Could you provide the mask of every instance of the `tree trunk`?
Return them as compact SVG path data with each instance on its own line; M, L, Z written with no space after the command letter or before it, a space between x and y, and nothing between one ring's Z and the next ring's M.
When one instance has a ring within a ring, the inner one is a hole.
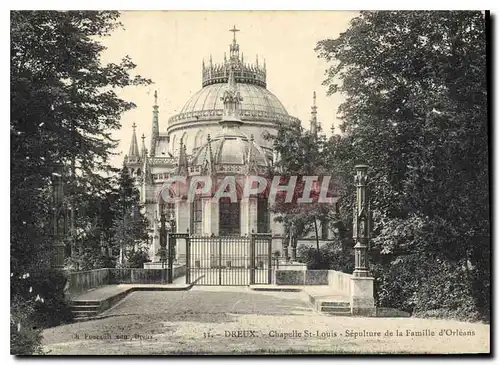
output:
M318 230L317 221L315 218L314 220L315 234L317 250L319 256L320 250L319 243L319 239Z

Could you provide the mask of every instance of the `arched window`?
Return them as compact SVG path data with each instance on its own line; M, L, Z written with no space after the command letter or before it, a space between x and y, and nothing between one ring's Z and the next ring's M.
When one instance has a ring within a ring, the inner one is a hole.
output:
M188 138L187 132L184 132L181 138L182 144L185 146L187 146L187 142ZM176 147L176 148L180 148L180 145Z
M228 197L219 199L219 235L223 236L226 235L240 235L240 201L232 202Z
M203 131L201 130L199 130L196 135L195 138L193 150L195 150L199 148L203 143Z
M202 201L200 198L196 197L191 204L191 217L190 232L194 235L201 235L202 233L202 220L203 214L202 205Z
M171 152L173 155L176 149L177 148L179 148L176 145L176 135L174 135L171 140Z
M266 198L264 197L259 197L257 200L257 233L266 233L270 232L270 218L268 202Z

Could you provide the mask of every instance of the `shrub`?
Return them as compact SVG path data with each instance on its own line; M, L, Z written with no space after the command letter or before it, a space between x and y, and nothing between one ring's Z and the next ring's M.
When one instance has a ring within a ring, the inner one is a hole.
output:
M146 262L150 262L149 256L147 252L140 250L138 251L134 251L129 254L126 267L133 268L143 268L144 263Z
M40 296L44 298L43 302L38 300L34 304L34 320L37 325L44 328L51 327L70 322L72 319L72 312L68 301L65 296L64 291L67 279L63 271L50 270L39 276L38 275L34 277L33 288Z
M323 270L330 269L348 273L352 273L354 266L354 258L350 251L347 251L343 249L340 241L335 240L322 245L319 252L314 246L299 245L297 249L297 261L307 264L307 268L310 270Z
M10 351L12 355L29 355L41 353L41 333L42 329L35 324L33 320L33 302L25 299L19 295L13 295L11 298L11 303L10 308L11 312L10 321Z
M63 271L46 270L36 273L11 274L11 315L10 322L11 354L24 355L41 353L41 331L45 328L69 322L72 318L71 310L64 294L64 290L67 279Z

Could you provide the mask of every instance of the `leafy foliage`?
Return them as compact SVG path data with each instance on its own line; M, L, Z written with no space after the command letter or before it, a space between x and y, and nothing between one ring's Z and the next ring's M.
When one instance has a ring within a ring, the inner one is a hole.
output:
M374 235L371 255L377 282L380 303L418 312L440 308L450 313L463 311L478 312L488 319L490 284L490 249L486 67L485 20L482 12L422 12L381 11L363 12L352 20L350 27L337 38L319 41L316 50L320 56L331 62L325 82L329 93L342 92L347 99L339 108L342 135L333 137L327 145L328 163L342 178L345 188L341 211L350 215L354 193L352 174L355 163L367 163L370 167L370 185ZM458 279L468 288L449 287ZM435 293L446 293L454 297L452 301ZM436 300L428 300L433 294Z
M99 40L118 26L119 12L97 11L12 11L11 16L11 62L10 66L11 84L11 266L12 278L17 278L29 273L39 273L40 281L30 287L40 286L39 290L52 294L55 301L42 305L18 293L11 298L11 316L11 349L13 353L31 353L39 348L39 326L53 325L50 318L62 320L60 316L54 317L55 312L63 311L61 283L48 273L54 240L53 215L64 207L73 207L69 227L72 239L66 243L69 250L86 251L90 243L99 244L101 238L109 232L109 225L102 220L101 202L112 189L113 170L108 161L117 142L111 138L111 132L119 128L121 114L135 105L118 97L115 90L122 87L145 85L151 81L138 76L130 76L136 65L126 56L120 64L101 64L100 53L104 49ZM62 204L55 204L51 188L53 176L59 176L65 188ZM32 318L45 318L43 323L31 325ZM17 331L18 326L24 330Z
M288 184L292 176L298 177L292 200L287 202L285 193L278 195L272 209L276 213L275 221L283 223L287 233L292 232L292 239L303 237L313 231L316 238L318 253L319 246L318 222L337 222L336 205L318 202L323 176L330 176L329 168L326 162L327 141L325 136L318 127L318 133L307 132L299 123L291 125L281 125L277 134L273 139L273 147L279 157L275 164L270 177L281 176L280 185ZM301 203L299 199L303 197L306 189L308 177L320 177L312 185L310 193L305 195L313 200L309 203ZM335 181L330 181L330 186L335 185ZM286 171L286 175L281 174Z

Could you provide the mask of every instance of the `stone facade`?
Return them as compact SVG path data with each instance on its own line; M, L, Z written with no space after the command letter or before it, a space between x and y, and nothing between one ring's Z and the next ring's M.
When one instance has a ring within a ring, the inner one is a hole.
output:
M151 224L150 257L154 262L159 260L157 254L160 247L159 233L161 209L166 212L167 228L202 236L233 234L244 236L256 232L271 232L275 237L272 243L273 252L282 249L283 226L275 222L266 202L264 209L257 196L244 200L238 197L237 206L225 206L211 200L211 194L199 197L199 202L187 201L186 196L173 185L169 194L173 199L167 203L160 195L166 181L175 176L185 177L188 184L195 176L210 176L216 184L225 176L264 175L276 161L277 156L272 151L272 141L266 136L276 134L280 123L301 123L298 119L289 115L280 100L267 89L265 62L262 66L257 62L252 65L245 62L234 37L230 47L230 57L219 64L211 62L202 66L202 88L189 99L179 113L170 117L167 124L162 126L160 122L157 92L154 99L151 143L148 151L143 135L141 149L137 141L135 125L129 152L124 161L139 188L144 212ZM176 258L182 262L185 258L185 248L182 243L176 251ZM243 186L237 185L240 192Z

